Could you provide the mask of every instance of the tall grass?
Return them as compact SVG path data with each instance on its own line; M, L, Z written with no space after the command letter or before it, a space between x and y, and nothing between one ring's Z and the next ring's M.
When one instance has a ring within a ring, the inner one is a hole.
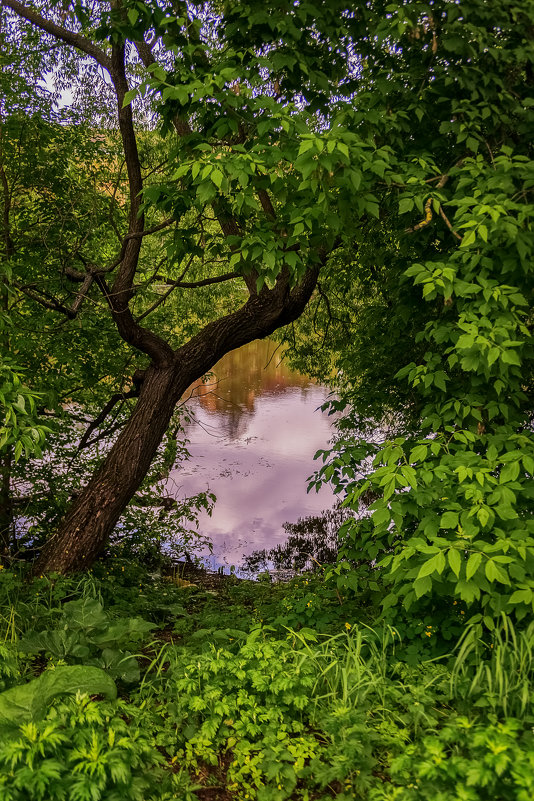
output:
M436 694L443 698L443 689L431 688L443 679L444 669L436 665L434 659L424 661L417 667L408 666L396 657L396 649L401 643L397 630L387 625L377 631L360 623L349 630L333 636L317 635L313 639L304 631L290 631L298 648L296 652L296 669L305 661L314 664L316 679L309 693L309 700L313 710L310 715L320 726L323 717L357 713L373 718L375 726L394 723L394 730L406 731L410 728L414 737L421 727L433 726L436 721Z
M310 697L318 707L325 705L330 706L339 704L345 707L353 707L362 706L369 695L378 696L383 707L386 684L390 679L392 660L394 656L396 631L390 627L386 628L379 634L369 627L354 627L352 631L330 636L317 635L312 639L304 632L290 630L290 634L299 646L299 657L301 661L312 662L316 668L317 678Z
M496 626L489 636L483 637L479 625L475 624L468 626L457 646L457 655L451 672L450 685L452 699L469 699L470 705L489 708L496 714L521 718L531 711L534 698L534 621L526 628L518 632L509 617L503 612Z
M86 597L95 598L102 602L99 581L91 573L80 577L41 577L32 583L28 582L26 572L12 568L8 571L3 571L0 575L0 642L9 642L14 643L38 622L43 625L47 620L54 621L61 613L61 605L69 600Z

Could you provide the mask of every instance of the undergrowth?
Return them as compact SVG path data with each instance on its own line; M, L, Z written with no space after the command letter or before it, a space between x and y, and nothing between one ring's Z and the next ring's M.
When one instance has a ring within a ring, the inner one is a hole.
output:
M28 584L16 570L0 571L0 800L5 801L155 801L216 799L222 801L348 800L389 801L479 801L525 801L534 797L534 747L532 701L534 689L534 626L515 629L506 615L496 620L494 630L485 634L467 621L457 642L446 641L424 620L402 631L380 622L377 610L345 599L325 585L320 574L303 576L286 585L229 580L209 590L182 581L148 576L140 567L117 561L100 566L86 578L40 578Z

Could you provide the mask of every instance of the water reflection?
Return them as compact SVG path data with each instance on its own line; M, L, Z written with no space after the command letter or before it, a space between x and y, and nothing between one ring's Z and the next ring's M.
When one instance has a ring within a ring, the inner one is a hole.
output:
M283 528L287 535L286 541L271 548L264 548L247 555L242 564L243 573L253 575L266 571L277 574L279 578L289 577L305 570L315 570L321 565L334 563L338 554L338 531L341 525L351 514L348 510L337 507L326 511L319 515L301 518L295 523L285 523Z
M216 365L206 383L199 382L191 389L188 404L196 419L187 428L191 458L185 466L171 475L175 493L181 496L207 490L214 492L218 499L211 519L206 515L201 518L201 531L212 539L214 550L211 567L239 565L245 556L259 549L271 549L288 537L283 525L307 516L314 516L334 504L333 494L326 487L318 494L306 494L307 478L314 470L313 454L319 449L327 447L331 434L331 420L317 409L328 396L328 390L289 368L282 358L275 342L257 341L228 355Z
M317 386L308 377L290 369L284 361L282 352L276 344L268 340L258 340L244 347L230 353L215 366L212 374L194 384L190 390L191 397L198 401L198 407L217 419L225 436L231 439L239 439L245 433L250 417L256 413L256 406L258 397L277 396L300 389L306 398L306 389Z

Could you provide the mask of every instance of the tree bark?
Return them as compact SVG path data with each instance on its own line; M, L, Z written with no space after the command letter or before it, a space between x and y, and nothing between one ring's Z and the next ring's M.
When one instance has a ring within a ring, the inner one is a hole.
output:
M154 364L147 369L136 408L105 459L72 505L58 531L49 539L34 566L34 574L56 571L63 573L87 570L103 550L120 516L141 485L167 429L176 405L189 386L212 368L224 354L255 339L270 335L273 331L297 318L303 310L316 284L318 269L310 269L297 288L289 291L287 281L281 280L273 290L265 290L253 297L237 312L210 323L195 337L175 352L171 361L164 364Z
M4 451L0 456L0 556L5 557L11 553L13 523L13 508L11 488L12 459L13 455L12 446L5 446ZM4 157L2 144L3 128L2 120L0 118L0 184L2 188L2 249L0 255L0 261L8 262L15 254L15 248L11 233L11 197L12 193L4 167ZM9 304L9 296L4 277L0 276L0 309L7 315ZM3 326L0 335L0 347L5 353L9 353L9 331L7 326Z
M10 447L0 457L0 556L4 558L9 556L11 552L13 523L13 507L11 489L11 476L12 454Z
M134 318L129 305L135 291L134 284L143 238L147 233L142 208L143 180L131 105L124 102L129 89L126 71L126 44L113 39L110 55L86 37L54 22L19 0L2 0L5 6L51 36L91 57L109 73L115 92L118 120L129 184L128 235L123 239L119 255L111 265L94 272L94 281L105 297L118 331L123 340L147 356L152 361L146 371L136 406L127 424L85 488L74 501L58 531L49 539L35 565L34 573L56 571L67 572L87 569L101 552L122 513L137 491L147 472L166 431L177 402L191 384L211 369L223 355L255 339L268 336L278 328L295 320L302 312L315 286L320 266L327 258L326 252L317 253L317 264L312 264L298 285L291 290L288 268L282 269L272 290L265 288L257 292L256 283L257 274L252 263L242 276L250 296L243 307L234 313L212 322L182 347L174 351L168 342ZM214 202L213 207L224 237L242 235L238 223ZM260 191L261 204L271 224L276 215L266 189ZM138 41L135 45L146 66L154 62L150 46ZM191 133L189 122L175 119L175 127L179 135ZM109 287L105 277L118 267ZM112 9L121 11L119 0L112 0Z

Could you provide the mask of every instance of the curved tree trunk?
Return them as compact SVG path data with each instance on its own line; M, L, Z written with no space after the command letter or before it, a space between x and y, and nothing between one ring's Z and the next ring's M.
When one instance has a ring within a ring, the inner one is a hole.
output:
M0 557L5 558L11 554L13 521L13 506L11 490L11 479L12 457L11 448L8 448L0 457Z
M124 341L150 358L137 404L123 431L85 488L73 503L59 529L44 546L33 572L58 571L64 572L87 569L101 552L120 516L139 488L166 431L176 404L187 388L210 369L226 353L258 338L262 338L294 320L301 314L315 287L320 265L326 261L328 253L320 246L316 253L317 263L310 268L296 287L290 289L289 268L278 271L275 288L257 291L257 273L253 264L246 262L242 277L250 296L244 306L236 312L211 323L184 346L174 351L170 343L135 319L129 304L136 292L135 281L143 239L161 227L146 230L143 212L143 178L136 138L127 72L128 44L115 37L104 50L80 32L75 32L18 0L3 0L4 5L58 42L82 52L109 74L115 95L117 115L129 185L128 233L122 240L119 255L106 267L88 264L82 278L86 293L94 281L104 296L118 331ZM240 225L218 202L210 201L224 238L242 236ZM130 42L148 69L157 61L152 48L142 40ZM265 216L271 225L276 222L275 210L266 188L257 188L258 196ZM189 122L175 118L176 133L180 136L192 134ZM60 308L71 318L76 314L85 294L80 290L79 298L69 310L53 304L56 311ZM280 248L285 250L287 235L282 226L276 234ZM118 0L111 0L112 11L125 15L126 11ZM211 278L208 283L224 281L237 276L233 273ZM41 304L50 309L50 301L40 298ZM108 286L107 277L113 273L113 284ZM188 283L189 288L206 282ZM175 287L187 285L177 281ZM298 249L294 243L288 250Z
M143 481L168 426L176 404L181 394L181 386L177 386L174 365L163 369L151 367L147 371L139 399L131 416L109 453L71 507L58 530L46 544L40 557L35 564L34 574L52 571L63 572L85 570L92 564L104 547L111 532L125 508Z
M59 529L47 542L34 567L34 575L51 571L64 572L87 570L104 548L118 520L140 486L164 436L177 403L189 386L208 371L226 353L255 339L264 337L298 317L304 308L316 283L318 270L310 270L297 288L290 292L284 280L271 291L266 290L248 300L240 310L209 324L195 337L174 353L171 361L158 366L152 365L146 371L138 401L132 415L107 456L69 510Z

